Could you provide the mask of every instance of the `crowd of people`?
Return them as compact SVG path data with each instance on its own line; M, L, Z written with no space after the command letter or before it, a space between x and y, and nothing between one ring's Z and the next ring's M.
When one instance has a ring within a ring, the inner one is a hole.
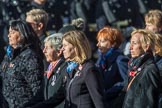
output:
M118 2L114 0L79 0L69 1L67 0L58 2L65 5L64 9L70 9L70 11L63 12L57 8L52 9L53 7L48 0L31 0L30 3L32 7L26 9L25 14L21 14L21 18L13 17L7 22L3 33L8 36L2 39L5 39L4 52L0 66L0 108L161 108L162 106L162 24L162 11L158 9L150 9L145 7L143 1L128 1ZM90 20L95 16L87 17L94 13L87 14L92 11L91 8L96 2L96 16L94 20ZM95 32L91 33L87 23L96 23ZM13 5L18 6L18 11L21 6L17 0L13 0ZM123 17L116 17L116 13L120 15L128 11L128 14ZM121 6L126 6L128 9L123 8L120 12L116 10L121 9ZM123 30L122 26L125 26L129 28ZM134 3L134 5L125 5L128 4ZM138 5L140 10L136 9ZM58 7L61 5L53 5ZM142 17L142 13L146 13Z

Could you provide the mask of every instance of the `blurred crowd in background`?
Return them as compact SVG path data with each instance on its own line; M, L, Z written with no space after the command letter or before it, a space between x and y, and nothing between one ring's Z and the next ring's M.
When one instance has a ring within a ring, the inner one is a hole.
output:
M144 22L144 15L151 9L157 9L161 10L162 6L162 1L160 0L1 0L0 3L0 52L0 61L2 60L4 53L4 46L7 44L8 40L7 36L8 32L8 25L11 19L24 19L24 21L26 16L26 12L34 8L40 8L45 10L49 15L49 20L47 28L47 34L51 34L58 31L59 29L65 25L70 24L73 19L80 18L78 17L83 18L86 23L86 27L85 30L88 37L93 43L94 41L94 48L96 43L96 35L97 31L98 31L106 25L109 25L117 28L121 30L124 34L125 38L129 38L129 31L132 30L132 27L139 28L143 28L145 27Z

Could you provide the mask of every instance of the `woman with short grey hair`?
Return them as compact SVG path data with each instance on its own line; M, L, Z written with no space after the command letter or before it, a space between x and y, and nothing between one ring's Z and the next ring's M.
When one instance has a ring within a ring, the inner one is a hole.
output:
M66 76L65 67L66 69L66 64L63 57L61 47L62 49L62 34L60 33L56 33L52 35L45 38L44 43L45 48L44 46L43 52L46 58L47 62L49 62L50 63L45 73L44 74L44 101L39 103L31 108L64 108L65 90Z

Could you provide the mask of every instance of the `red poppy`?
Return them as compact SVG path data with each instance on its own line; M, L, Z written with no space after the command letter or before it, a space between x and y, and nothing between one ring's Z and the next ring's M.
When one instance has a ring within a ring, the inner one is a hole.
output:
M134 77L136 74L136 72L134 71L130 71L129 73L129 77L130 76Z

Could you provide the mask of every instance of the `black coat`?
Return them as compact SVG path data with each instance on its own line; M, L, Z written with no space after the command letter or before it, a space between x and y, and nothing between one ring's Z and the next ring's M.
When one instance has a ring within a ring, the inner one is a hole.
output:
M2 90L4 98L3 104L5 104L5 108L24 108L24 105L30 105L36 103L39 99L41 95L37 96L40 91L43 78L43 64L39 57L38 56L30 47L31 46L25 46L27 47L15 49L13 57L9 59L8 55L7 57L6 55L2 63L1 68L2 86L3 86Z
M86 62L82 65L82 69L80 71L78 68L74 69L75 70L70 73L68 73L67 81L66 94L67 92L66 97L65 108L102 108L104 107L103 100L102 92L101 92L103 88L101 86L99 73L100 72L96 71L95 66L92 62Z
M159 92L161 83L159 71L156 65L152 59L150 57L145 63L144 67L140 72L135 78L129 88L125 96L124 105L123 103L123 108L157 108L158 102Z
M64 108L65 92L66 76L66 61L65 63L63 59L61 59L56 66L53 71L49 78L48 79L46 74L44 77L44 101L39 103L31 108Z
M162 56L158 55L156 55L154 56L155 60L155 61L158 67L160 73L161 81L162 83ZM162 90L161 88L159 99L159 104L158 108L162 108ZM161 84L161 86L162 86L162 85Z

